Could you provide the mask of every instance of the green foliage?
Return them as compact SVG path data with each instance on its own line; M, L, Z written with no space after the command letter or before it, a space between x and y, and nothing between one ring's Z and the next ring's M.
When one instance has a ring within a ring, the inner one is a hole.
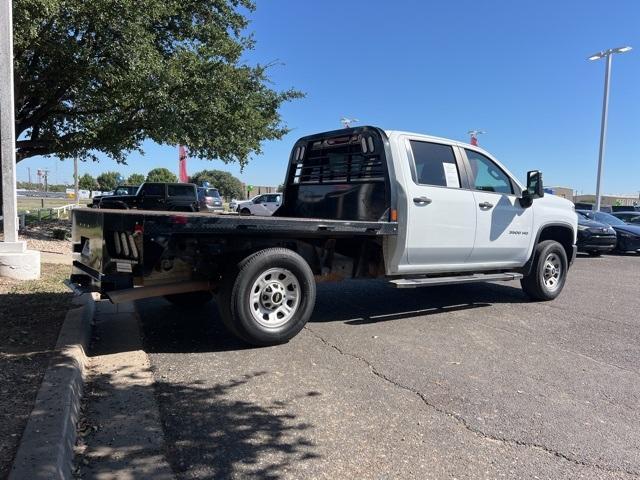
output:
M148 182L177 182L178 180L176 175L166 168L156 168L149 171L146 180Z
M200 185L205 181L209 182L210 186L218 189L222 197L229 199L243 197L243 186L239 179L238 179L228 172L219 170L204 170L194 174L190 179L191 182Z
M78 178L78 182L79 188L83 190L87 190L91 191L98 190L98 184L95 178L89 174L87 172Z
M118 180L121 176L119 172L115 171L107 171L99 175L96 180L101 191L112 191L117 187L120 182Z
M147 138L162 144L187 145L191 156L246 164L251 155L261 151L261 141L280 138L288 131L277 111L283 103L302 96L296 90L276 91L269 88L268 65L250 65L245 54L254 47L254 40L246 31L248 21L242 13L255 7L250 0L14 0L14 37L17 154L18 161L35 155L54 155L64 158L96 159L98 151L119 162L124 162L129 151L141 151L142 142Z
M145 176L142 174L134 173L129 176L126 182L130 185L138 185L142 184L145 180Z

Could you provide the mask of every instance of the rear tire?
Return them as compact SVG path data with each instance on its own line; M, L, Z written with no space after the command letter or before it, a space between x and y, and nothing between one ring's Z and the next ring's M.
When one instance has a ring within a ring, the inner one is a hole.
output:
M209 302L213 299L213 294L209 291L195 291L186 293L165 295L164 298L174 305L184 307L196 307L201 306Z
M312 271L306 261L296 253L286 248L268 248L253 254L243 260L223 276L218 305L223 322L230 332L248 343L258 346L265 346L285 343L300 332L311 316L315 304L316 288Z
M557 297L563 289L565 283L568 270L568 264L566 252L561 244L553 240L545 240L536 245L534 252L533 264L530 273L521 280L521 285L523 290L532 300L545 301L551 300Z

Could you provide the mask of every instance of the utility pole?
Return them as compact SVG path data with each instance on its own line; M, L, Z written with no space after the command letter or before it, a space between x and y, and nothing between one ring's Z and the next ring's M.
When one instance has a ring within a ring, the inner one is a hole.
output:
M76 201L76 204L79 204L79 188L78 167L78 158L74 156L74 193Z
M44 187L45 197L47 192L48 194L48 178L49 170L45 169L42 169L42 172L44 184Z
M28 178L29 188L31 188L31 170L29 166L28 168Z

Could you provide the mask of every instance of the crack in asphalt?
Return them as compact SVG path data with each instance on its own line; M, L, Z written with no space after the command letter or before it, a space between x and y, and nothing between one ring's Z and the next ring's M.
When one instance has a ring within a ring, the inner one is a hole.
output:
M398 388L414 394L426 405L437 412L453 419L467 430L480 438L499 442L507 445L524 447L535 449L569 462L579 466L583 466L596 469L610 473L617 474L623 473L635 477L640 477L640 471L613 468L595 463L587 462L567 455L544 445L520 440L502 437L486 433L474 427L462 416L444 409L430 402L428 398L420 391L397 381L380 372L370 361L354 353L347 352L338 346L332 343L307 326L303 327L314 337L319 340L326 346L338 352L339 354L353 358L365 364L374 375L384 381Z

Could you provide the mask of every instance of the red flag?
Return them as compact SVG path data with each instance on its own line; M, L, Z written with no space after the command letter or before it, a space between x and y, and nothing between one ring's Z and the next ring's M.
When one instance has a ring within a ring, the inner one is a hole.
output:
M472 145L477 146L478 144L478 140L476 135L472 134L471 136L470 143Z
M187 155L186 150L184 146L180 145L179 148L179 176L180 182L186 183L188 182L187 165L186 166L187 160Z

